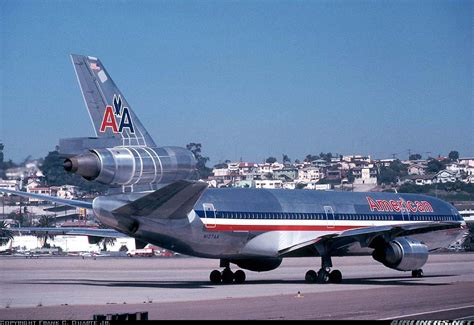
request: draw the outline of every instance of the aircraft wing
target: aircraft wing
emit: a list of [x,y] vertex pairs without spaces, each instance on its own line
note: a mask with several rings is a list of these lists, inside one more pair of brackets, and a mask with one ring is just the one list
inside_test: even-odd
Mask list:
[[451,229],[458,229],[463,226],[458,222],[425,222],[421,223],[378,226],[368,227],[364,227],[348,230],[341,233],[336,233],[316,238],[300,243],[295,244],[279,251],[279,255],[283,257],[297,255],[299,251],[310,250],[314,250],[314,245],[324,244],[328,245],[330,251],[337,255],[337,252],[342,252],[348,247],[357,243],[362,247],[370,247],[374,240],[378,238],[382,238],[386,241],[390,241],[398,237],[420,234],[436,231]]
[[10,190],[11,189],[0,188],[0,192],[8,193],[20,196],[41,199],[47,201],[55,202],[70,206],[82,208],[91,209],[92,211],[92,203],[83,201],[64,199],[57,197],[39,194],[20,191]]
[[42,234],[55,235],[80,235],[97,237],[110,238],[117,238],[130,237],[116,230],[110,229],[91,228],[83,227],[19,227],[17,228],[8,228],[8,230],[14,233],[25,235],[25,234],[38,235]]

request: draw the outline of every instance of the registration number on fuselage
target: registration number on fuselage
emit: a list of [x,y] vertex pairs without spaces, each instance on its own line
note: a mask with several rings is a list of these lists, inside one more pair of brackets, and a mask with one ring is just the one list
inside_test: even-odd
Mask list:
[[211,233],[207,234],[204,234],[203,237],[205,239],[219,239],[219,234]]

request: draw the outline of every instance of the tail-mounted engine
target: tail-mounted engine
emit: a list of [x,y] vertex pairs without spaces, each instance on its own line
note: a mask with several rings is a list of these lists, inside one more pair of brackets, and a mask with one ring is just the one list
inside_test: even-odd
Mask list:
[[378,244],[372,254],[374,259],[379,262],[390,268],[402,271],[407,271],[420,269],[426,262],[428,258],[428,247],[422,243],[407,237],[402,237],[390,242],[382,242]]
[[123,147],[119,147],[99,149],[92,150],[88,153],[65,159],[64,166],[65,170],[71,172],[78,174],[88,180],[94,180],[100,183],[115,186],[129,186],[137,184],[144,184],[167,183],[182,179],[190,179],[195,169],[195,159],[192,153],[188,150],[178,147],[162,147],[158,148],[140,147]]

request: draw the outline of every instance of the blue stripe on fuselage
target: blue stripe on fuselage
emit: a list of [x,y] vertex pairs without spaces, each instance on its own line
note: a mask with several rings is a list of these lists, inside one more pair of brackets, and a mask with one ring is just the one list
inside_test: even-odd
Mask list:
[[[207,217],[222,219],[232,219],[267,220],[328,220],[327,214],[309,213],[274,212],[223,211],[215,211],[215,217],[213,212],[206,212],[205,214],[204,210],[195,210],[195,213],[201,218],[205,218],[207,213]],[[405,215],[397,214],[380,214],[376,213],[362,214],[338,214],[334,213],[334,220],[339,221],[421,221],[461,221],[458,215],[440,215],[432,214],[428,215],[416,214]],[[333,220],[331,214],[328,219]]]

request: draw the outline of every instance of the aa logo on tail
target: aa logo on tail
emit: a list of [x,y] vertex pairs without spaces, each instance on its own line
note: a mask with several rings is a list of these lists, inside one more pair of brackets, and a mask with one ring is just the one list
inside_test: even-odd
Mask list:
[[129,107],[123,107],[121,96],[119,94],[118,96],[114,94],[113,103],[113,108],[110,104],[106,106],[100,129],[100,132],[105,133],[107,130],[107,128],[111,128],[113,133],[122,133],[125,128],[129,129],[130,133],[134,134],[134,129],[132,120],[129,111]]

